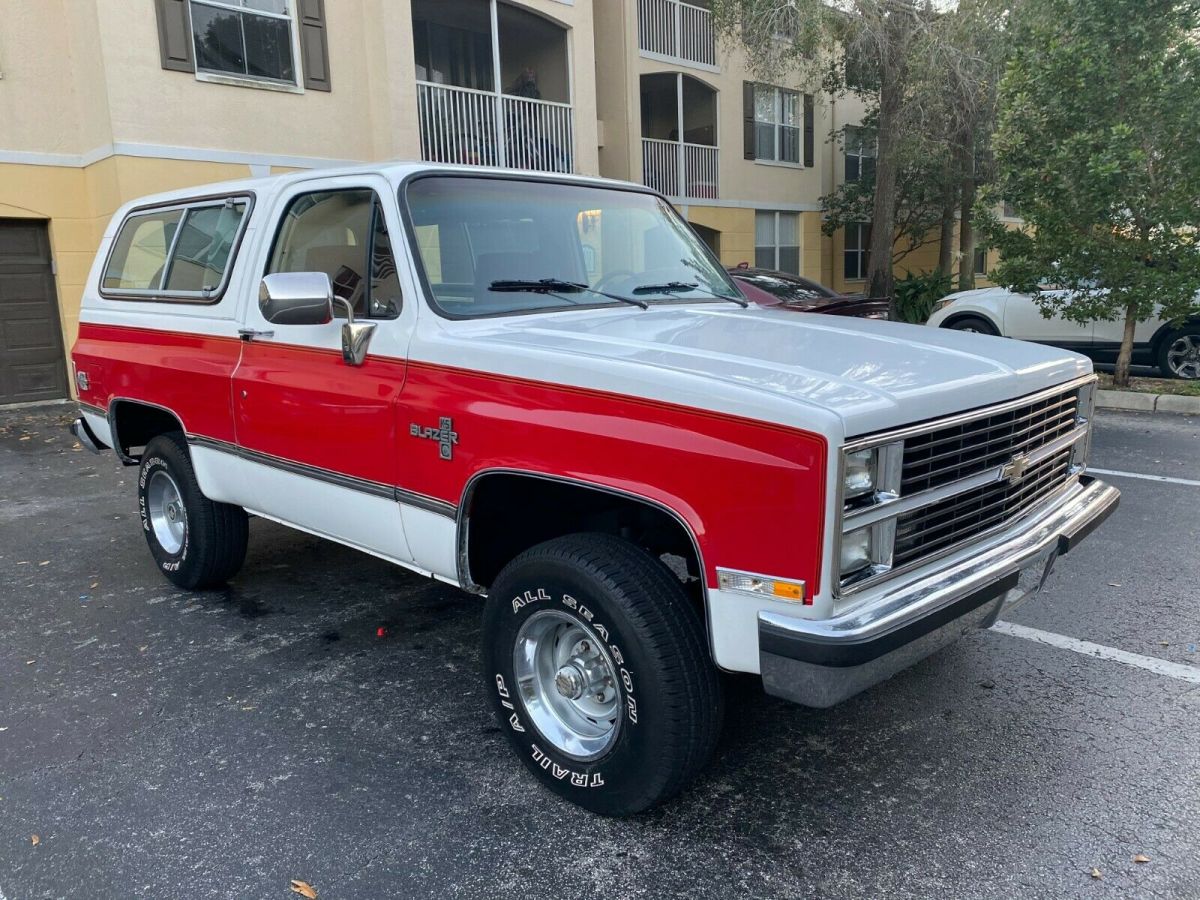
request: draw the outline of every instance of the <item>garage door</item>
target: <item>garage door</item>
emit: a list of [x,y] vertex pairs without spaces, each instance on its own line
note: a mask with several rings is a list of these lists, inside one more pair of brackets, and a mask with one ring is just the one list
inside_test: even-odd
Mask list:
[[46,222],[0,219],[0,404],[56,399],[67,397],[67,377]]

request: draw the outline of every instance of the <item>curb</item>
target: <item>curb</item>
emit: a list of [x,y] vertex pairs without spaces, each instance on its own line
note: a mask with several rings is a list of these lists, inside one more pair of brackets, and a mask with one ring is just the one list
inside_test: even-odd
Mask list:
[[1096,396],[1096,408],[1101,409],[1147,412],[1157,412],[1190,415],[1200,415],[1200,397],[1191,397],[1182,395],[1138,393],[1126,391],[1098,389]]

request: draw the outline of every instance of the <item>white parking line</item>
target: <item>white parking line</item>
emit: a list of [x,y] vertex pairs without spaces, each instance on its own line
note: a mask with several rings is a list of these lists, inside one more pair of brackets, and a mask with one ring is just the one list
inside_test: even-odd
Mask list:
[[1136,473],[1124,471],[1089,467],[1087,472],[1103,475],[1123,477],[1189,486],[1200,487],[1200,480],[1195,480],[1165,476]]
[[1023,638],[1061,649],[1065,649],[1088,656],[1115,662],[1190,683],[1200,685],[1200,668],[1136,654],[1114,648],[1005,621],[999,621],[992,626],[992,630],[1015,637]]

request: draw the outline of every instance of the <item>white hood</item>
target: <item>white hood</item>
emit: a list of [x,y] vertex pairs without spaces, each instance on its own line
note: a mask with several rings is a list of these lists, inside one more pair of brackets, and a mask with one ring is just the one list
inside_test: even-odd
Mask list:
[[744,310],[708,304],[531,315],[448,324],[442,334],[480,366],[509,374],[681,402],[804,427],[814,406],[838,418],[847,437],[898,426],[1018,397],[1090,373],[1092,364],[1079,354],[1020,341],[898,323],[752,307]]

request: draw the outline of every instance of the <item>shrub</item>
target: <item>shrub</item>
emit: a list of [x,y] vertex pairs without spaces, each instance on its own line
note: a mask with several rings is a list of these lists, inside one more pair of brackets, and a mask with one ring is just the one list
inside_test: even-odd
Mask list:
[[934,271],[920,274],[908,273],[895,284],[897,314],[901,321],[919,324],[923,324],[932,314],[934,303],[952,291],[952,280],[949,274]]

